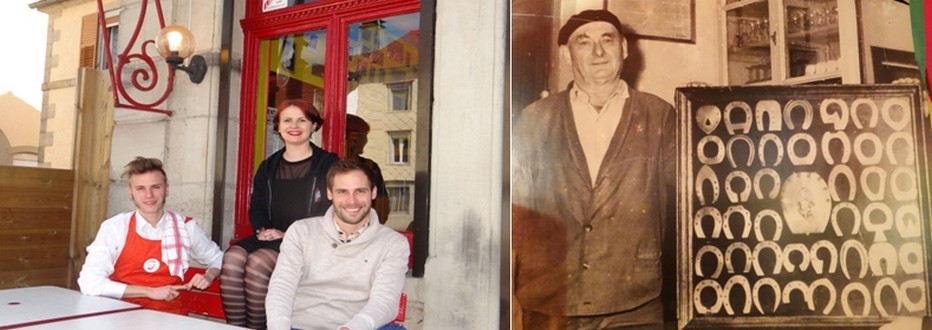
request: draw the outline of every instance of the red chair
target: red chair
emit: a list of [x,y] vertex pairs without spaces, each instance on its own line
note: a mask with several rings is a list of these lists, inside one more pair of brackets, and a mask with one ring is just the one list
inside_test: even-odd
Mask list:
[[[200,316],[225,320],[225,315],[223,310],[221,297],[219,279],[216,279],[207,289],[203,290],[193,289],[179,296],[188,311],[189,315],[194,314]],[[189,282],[195,274],[203,274],[207,269],[192,267],[186,272],[184,282]]]
[[405,320],[406,314],[406,303],[407,297],[403,292],[400,298],[398,314],[396,318],[391,324],[404,326],[403,325]]

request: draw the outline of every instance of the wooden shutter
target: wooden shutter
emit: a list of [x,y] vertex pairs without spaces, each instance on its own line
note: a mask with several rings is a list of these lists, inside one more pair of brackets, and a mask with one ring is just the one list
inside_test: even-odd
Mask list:
[[96,61],[96,52],[98,37],[98,17],[96,12],[85,16],[82,18],[79,55],[79,67],[83,67],[94,68]]

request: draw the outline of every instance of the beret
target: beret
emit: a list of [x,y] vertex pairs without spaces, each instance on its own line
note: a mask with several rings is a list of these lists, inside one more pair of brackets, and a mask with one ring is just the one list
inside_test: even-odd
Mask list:
[[580,27],[586,24],[594,22],[606,22],[613,25],[620,34],[622,30],[622,26],[618,18],[610,12],[606,10],[585,10],[575,15],[571,16],[569,20],[563,25],[559,31],[558,38],[558,45],[563,45],[567,44],[569,37]]
[[351,132],[367,133],[370,131],[370,127],[366,121],[359,117],[352,114],[346,114],[346,131]]

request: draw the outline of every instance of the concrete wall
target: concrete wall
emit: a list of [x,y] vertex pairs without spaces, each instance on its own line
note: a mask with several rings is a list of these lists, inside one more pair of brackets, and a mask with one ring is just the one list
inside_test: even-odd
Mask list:
[[[176,0],[162,2],[166,25],[179,24],[188,27],[196,38],[195,53],[207,57],[209,67],[205,79],[199,84],[192,83],[185,73],[178,70],[171,95],[159,108],[173,112],[171,116],[119,107],[115,109],[110,178],[113,182],[110,192],[108,216],[133,209],[133,204],[127,197],[126,181],[120,177],[124,165],[137,156],[156,157],[163,160],[170,185],[167,208],[195,217],[202,228],[209,234],[212,222],[215,165],[219,160],[215,158],[219,81],[219,71],[216,65],[220,46],[220,23],[221,3],[213,1],[188,1]],[[120,19],[121,24],[120,43],[126,45],[140,11],[141,1],[124,1],[113,5],[123,8]],[[142,40],[154,38],[159,30],[154,7],[149,7],[146,20],[140,33]],[[229,218],[216,220],[232,224],[232,197],[228,201]],[[164,61],[151,51],[162,75]],[[138,91],[130,91],[140,99],[152,98]],[[235,169],[227,174],[229,178],[235,177]],[[231,123],[234,130],[238,127],[238,123]],[[230,149],[235,158],[235,145]],[[228,193],[232,196],[232,188],[227,187]],[[128,82],[124,82],[124,86],[133,86]],[[240,90],[237,82],[235,90]],[[188,8],[189,3],[195,8]]]
[[418,288],[424,304],[424,329],[499,329],[500,263],[502,244],[500,236],[503,225],[501,195],[505,107],[504,69],[507,4],[500,1],[437,1],[436,33],[434,61],[434,101],[432,113],[432,134],[429,255],[422,285]]

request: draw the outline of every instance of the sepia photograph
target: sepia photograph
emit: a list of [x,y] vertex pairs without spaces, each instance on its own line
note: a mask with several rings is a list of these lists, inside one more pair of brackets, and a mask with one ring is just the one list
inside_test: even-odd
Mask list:
[[513,324],[515,329],[578,329],[728,327],[875,327],[914,324],[929,314],[929,209],[929,155],[930,123],[913,36],[909,1],[846,1],[824,0],[724,1],[546,0],[514,1],[512,15],[512,236]]

